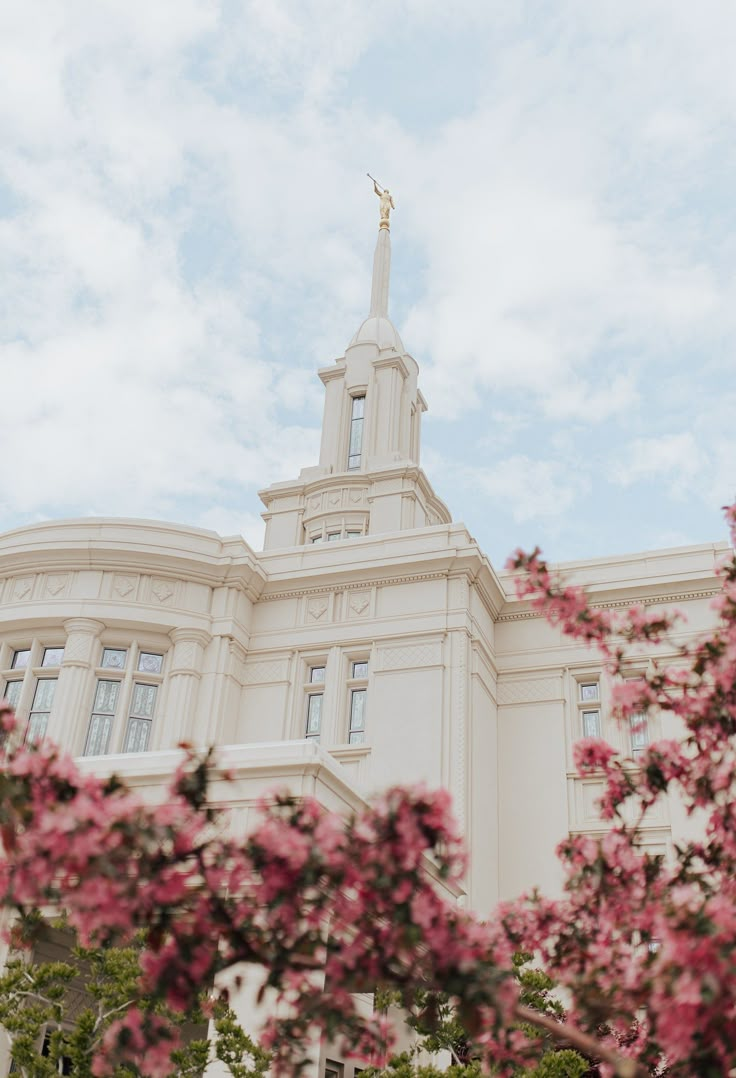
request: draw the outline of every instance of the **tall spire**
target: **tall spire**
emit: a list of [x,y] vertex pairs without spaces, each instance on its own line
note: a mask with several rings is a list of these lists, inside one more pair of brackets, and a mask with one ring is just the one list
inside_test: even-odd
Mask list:
[[349,347],[366,344],[377,345],[380,350],[391,349],[403,354],[404,347],[399,336],[388,315],[391,252],[390,235],[390,212],[396,207],[388,188],[381,188],[372,176],[374,190],[380,201],[379,231],[374,255],[370,311],[351,341]]
[[370,312],[369,317],[379,317],[388,318],[388,303],[391,253],[390,242],[390,214],[395,205],[389,190],[380,186],[374,178],[368,174],[374,184],[374,190],[380,201],[380,217],[379,230],[374,258]]
[[388,227],[379,227],[373,265],[373,269],[370,316],[388,318],[388,307],[391,257],[390,234]]

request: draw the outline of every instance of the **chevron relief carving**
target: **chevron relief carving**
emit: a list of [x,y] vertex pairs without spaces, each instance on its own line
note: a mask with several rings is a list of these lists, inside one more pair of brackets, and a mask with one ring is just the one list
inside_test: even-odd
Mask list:
[[356,592],[351,595],[349,603],[350,611],[357,616],[362,616],[366,614],[370,604],[370,595],[366,592]]
[[327,611],[328,607],[328,599],[324,596],[308,600],[307,608],[308,616],[317,621],[323,618]]

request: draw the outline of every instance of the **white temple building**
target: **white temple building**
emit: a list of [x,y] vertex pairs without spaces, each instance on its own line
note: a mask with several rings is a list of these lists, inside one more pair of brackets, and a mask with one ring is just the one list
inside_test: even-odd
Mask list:
[[[601,782],[575,777],[572,744],[582,735],[599,733],[635,756],[647,737],[677,735],[674,729],[624,732],[606,718],[606,682],[595,654],[565,639],[515,595],[510,577],[494,568],[462,523],[454,522],[421,466],[421,420],[427,406],[418,385],[419,369],[389,318],[390,236],[387,216],[378,230],[369,313],[340,358],[317,372],[326,389],[320,458],[291,482],[274,484],[261,491],[266,525],[263,551],[254,551],[243,539],[177,524],[115,519],[60,521],[20,528],[0,537],[0,687],[34,737],[52,737],[96,770],[116,771],[154,797],[171,776],[179,742],[221,746],[220,758],[238,777],[215,792],[233,808],[235,826],[246,827],[253,802],[266,790],[285,784],[343,812],[387,785],[420,781],[449,788],[471,851],[465,903],[486,915],[497,901],[536,885],[553,893],[561,884],[554,848],[566,833],[599,831],[595,802]],[[563,567],[572,580],[586,584],[601,607],[626,606],[634,601],[680,607],[688,618],[683,635],[712,624],[711,600],[719,588],[713,568],[727,547],[721,543],[576,562]],[[641,841],[663,851],[687,824],[676,803],[647,818]],[[326,1048],[321,1069],[341,1067]]]

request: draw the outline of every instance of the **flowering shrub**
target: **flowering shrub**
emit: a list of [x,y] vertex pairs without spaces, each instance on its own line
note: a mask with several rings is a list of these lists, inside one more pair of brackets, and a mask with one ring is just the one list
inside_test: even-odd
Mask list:
[[[614,687],[614,713],[626,726],[651,709],[676,717],[682,740],[659,740],[649,745],[637,758],[635,767],[618,757],[604,741],[586,738],[575,747],[575,763],[581,772],[600,771],[605,784],[600,810],[613,826],[600,840],[567,838],[558,849],[567,873],[565,898],[553,904],[532,896],[514,905],[514,934],[542,956],[547,972],[568,989],[573,1004],[567,1020],[632,1061],[628,1073],[624,1063],[617,1063],[618,1073],[727,1074],[736,1064],[736,609],[736,557],[719,567],[724,589],[714,604],[721,621],[714,632],[685,646],[670,644],[676,659],[665,665],[650,660],[646,674]],[[626,673],[627,645],[664,641],[678,617],[635,608],[620,614],[592,609],[581,591],[554,577],[536,551],[529,555],[518,552],[510,565],[525,570],[517,589],[569,635],[598,647],[613,677]],[[700,836],[675,848],[673,860],[647,854],[637,843],[637,832],[646,812],[669,791],[677,795],[689,815],[698,814]],[[736,545],[736,505],[725,510]]]
[[[385,982],[410,990],[419,984],[444,985],[456,998],[467,999],[479,1030],[504,1030],[513,999],[509,943],[440,895],[426,867],[429,853],[439,878],[456,884],[464,872],[465,858],[445,793],[393,790],[356,818],[344,821],[326,812],[315,802],[282,796],[261,805],[262,819],[246,839],[224,838],[211,826],[214,814],[205,798],[209,760],[187,754],[164,806],[147,806],[116,780],[81,775],[72,761],[47,741],[38,746],[8,747],[5,767],[0,773],[0,823],[6,855],[0,864],[0,900],[30,921],[39,906],[61,907],[84,945],[122,944],[142,929],[147,937],[141,993],[179,1011],[188,1010],[219,971],[243,960],[264,967],[264,987],[272,988],[282,1003],[263,1040],[274,1051],[274,1065],[298,1067],[307,1060],[307,1044],[317,1029],[344,1040],[346,1051],[381,1059],[390,1044],[390,1030],[384,1017],[365,1020],[353,995]],[[166,1075],[170,1050],[176,1048],[176,1030],[156,1016],[132,1007],[109,1031],[95,1062],[95,1074],[110,1073],[122,1060],[139,1058],[146,1043],[146,1074]],[[2,721],[12,740],[12,724],[6,713]]]
[[[721,622],[708,638],[677,649],[677,663],[663,667],[651,662],[644,677],[616,691],[614,712],[624,723],[653,707],[677,717],[684,739],[654,742],[633,764],[622,761],[605,742],[587,738],[576,747],[577,767],[603,775],[602,811],[612,827],[601,839],[567,837],[558,850],[566,869],[566,894],[557,902],[533,894],[503,905],[486,925],[443,896],[432,877],[454,884],[464,876],[464,855],[445,793],[396,788],[354,818],[339,820],[312,801],[280,796],[262,804],[260,822],[241,840],[218,834],[206,795],[210,760],[187,753],[164,806],[148,807],[116,780],[84,776],[54,745],[17,746],[10,712],[0,715],[6,739],[5,764],[0,773],[0,829],[5,855],[0,864],[0,902],[25,921],[42,905],[62,908],[85,945],[122,944],[140,930],[147,935],[140,992],[183,1012],[219,971],[241,961],[263,968],[263,984],[280,1002],[265,1033],[277,1069],[300,1069],[314,1035],[322,1032],[349,1052],[381,1064],[390,1048],[391,1031],[383,1016],[364,1017],[353,995],[384,984],[409,999],[418,991],[441,992],[455,1007],[475,1059],[503,1074],[531,1057],[538,1047],[529,1026],[618,1074],[725,1074],[736,1062],[736,559],[721,568],[724,587],[716,608]],[[614,677],[626,671],[626,648],[665,641],[675,619],[636,608],[619,614],[593,609],[582,591],[557,580],[536,552],[516,555],[520,593],[571,636],[598,648]],[[132,1008],[109,1030],[94,1067],[99,1076],[146,1051],[146,1073],[165,1076],[177,1032],[162,1019]],[[637,845],[637,830],[646,811],[671,789],[704,820],[701,837],[677,849],[673,862],[649,855]],[[571,1001],[567,1016],[540,1013],[521,1002],[512,959],[518,951],[534,952]]]

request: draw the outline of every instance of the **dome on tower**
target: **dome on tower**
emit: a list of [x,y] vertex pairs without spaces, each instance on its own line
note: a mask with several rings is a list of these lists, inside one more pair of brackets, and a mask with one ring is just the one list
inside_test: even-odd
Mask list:
[[372,314],[365,319],[352,339],[348,347],[365,343],[376,343],[381,350],[393,348],[400,353],[404,353],[404,347],[400,337],[392,322],[386,316]]

